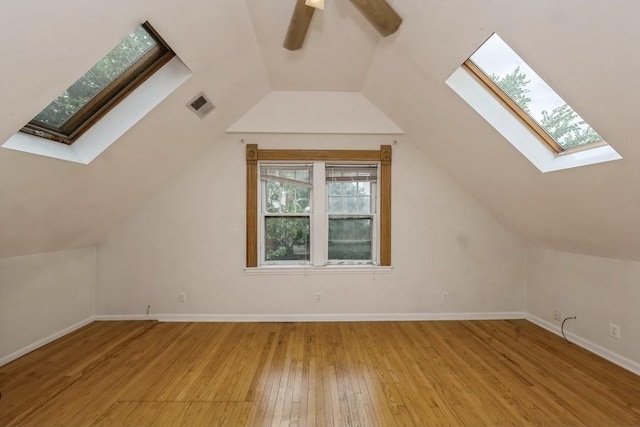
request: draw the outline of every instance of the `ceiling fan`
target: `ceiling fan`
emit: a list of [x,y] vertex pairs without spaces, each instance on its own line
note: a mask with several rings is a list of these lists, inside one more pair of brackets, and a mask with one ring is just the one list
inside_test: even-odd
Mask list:
[[[383,37],[385,37],[396,32],[403,20],[385,0],[348,0],[355,6]],[[316,8],[322,9],[324,5],[324,0],[297,0],[291,18],[285,39],[282,46],[289,50],[296,50],[301,48]]]

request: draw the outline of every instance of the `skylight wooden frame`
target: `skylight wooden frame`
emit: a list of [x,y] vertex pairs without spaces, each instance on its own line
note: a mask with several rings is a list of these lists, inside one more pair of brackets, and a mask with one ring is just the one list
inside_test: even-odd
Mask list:
[[543,141],[545,145],[557,155],[566,154],[602,146],[609,145],[603,140],[598,141],[567,149],[565,149],[527,113],[504,91],[479,67],[469,58],[463,63],[463,67],[468,71],[479,81],[501,100],[503,104],[517,116]]
[[508,108],[522,120],[526,123],[529,128],[542,139],[542,140],[554,153],[559,154],[565,150],[529,115],[506,93],[487,75],[469,58],[462,65],[502,101],[504,105]]
[[22,128],[21,132],[26,133],[69,145],[73,144],[82,134],[158,70],[176,55],[147,20],[141,25],[144,29],[155,41],[156,45],[147,52],[117,78],[108,85],[74,114],[60,127],[52,126],[34,119]]
[[258,267],[258,201],[259,161],[313,161],[380,162],[380,175],[378,179],[380,206],[379,220],[380,224],[379,239],[379,266],[391,266],[391,172],[392,152],[391,145],[381,145],[379,150],[287,150],[259,149],[257,144],[247,144],[246,151],[246,268]]

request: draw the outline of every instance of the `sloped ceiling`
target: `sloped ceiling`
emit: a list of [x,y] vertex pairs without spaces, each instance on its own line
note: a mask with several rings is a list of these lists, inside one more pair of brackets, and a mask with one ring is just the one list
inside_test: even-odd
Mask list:
[[[380,42],[362,91],[398,124],[425,153],[517,235],[536,245],[560,250],[640,261],[640,146],[636,141],[640,126],[637,113],[640,102],[640,80],[635,78],[640,70],[640,62],[634,52],[640,39],[640,3],[631,1],[602,2],[546,1],[495,1],[476,2],[447,0],[395,2],[394,7],[406,18],[396,38]],[[493,32],[497,32],[623,156],[623,160],[574,169],[542,174],[444,84],[448,76]]]
[[[405,20],[397,33],[383,40],[347,0],[326,0],[326,10],[316,12],[302,51],[290,52],[281,47],[295,0],[194,0],[189,2],[138,0],[101,2],[24,0],[5,4],[0,19],[0,54],[3,61],[3,82],[0,88],[0,141],[6,140],[139,23],[148,19],[193,72],[192,78],[87,167],[0,148],[0,257],[60,249],[96,243],[199,154],[212,145],[227,128],[271,90],[361,91],[404,130],[408,137],[511,230],[533,244],[563,250],[640,261],[640,145],[635,141],[640,121],[635,117],[640,108],[637,49],[640,38],[640,3],[630,0],[610,2],[563,0],[493,0],[478,2],[463,0],[402,0],[389,1]],[[625,157],[620,161],[542,175],[443,82],[494,30],[526,60]],[[204,90],[216,105],[215,112],[200,121],[183,106],[198,91]]]
[[[193,73],[191,78],[93,162],[86,166],[0,148],[0,257],[56,250],[96,243],[195,157],[216,141],[228,126],[269,92],[270,84],[245,3],[237,0],[193,0],[188,3],[150,0],[95,2],[72,0],[49,2],[26,0],[5,5],[0,16],[0,54],[3,78],[0,90],[0,141],[6,140],[82,74],[141,22],[148,19]],[[218,108],[201,121],[187,109],[185,104],[203,89]]]
[[295,51],[287,51],[282,44],[296,0],[246,0],[254,25],[255,31],[270,78],[273,90],[318,90],[341,91],[360,91],[368,70],[379,39],[378,34],[360,14],[348,0],[327,0],[323,11],[318,10],[314,15],[302,49]]

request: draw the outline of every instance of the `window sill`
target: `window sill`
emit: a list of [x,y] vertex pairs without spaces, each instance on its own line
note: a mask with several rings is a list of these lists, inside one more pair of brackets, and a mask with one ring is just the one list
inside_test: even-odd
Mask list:
[[332,265],[316,267],[314,266],[295,266],[297,265],[287,266],[280,265],[276,266],[264,266],[248,268],[244,268],[245,274],[250,275],[331,275],[356,274],[389,274],[393,271],[393,267],[389,266],[378,266],[366,265],[362,266],[354,265]]

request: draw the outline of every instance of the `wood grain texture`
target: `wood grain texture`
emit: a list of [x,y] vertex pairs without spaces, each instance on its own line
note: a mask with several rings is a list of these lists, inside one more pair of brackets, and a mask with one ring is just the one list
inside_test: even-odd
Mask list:
[[292,14],[285,38],[283,43],[283,47],[289,50],[297,50],[301,48],[303,44],[312,18],[316,8],[310,7],[305,5],[305,0],[297,0]]
[[526,321],[300,323],[199,323],[97,322],[0,368],[0,425],[120,425],[253,426],[276,425],[321,426],[532,425],[578,425],[627,426],[640,424],[640,378]]
[[259,175],[257,162],[258,158],[258,148],[257,144],[247,144],[246,149],[246,267],[257,267],[258,263],[258,245],[257,240],[258,228],[258,187],[257,189]]
[[391,217],[392,205],[391,192],[392,188],[391,181],[392,147],[389,145],[382,145],[380,152],[380,219],[380,266],[391,266]]
[[388,3],[384,0],[350,0],[351,2],[375,28],[382,36],[386,37],[396,32],[402,23],[402,19]]
[[381,153],[379,150],[298,150],[276,149],[260,149],[258,152],[258,160],[263,161],[370,161],[375,162],[380,161]]

